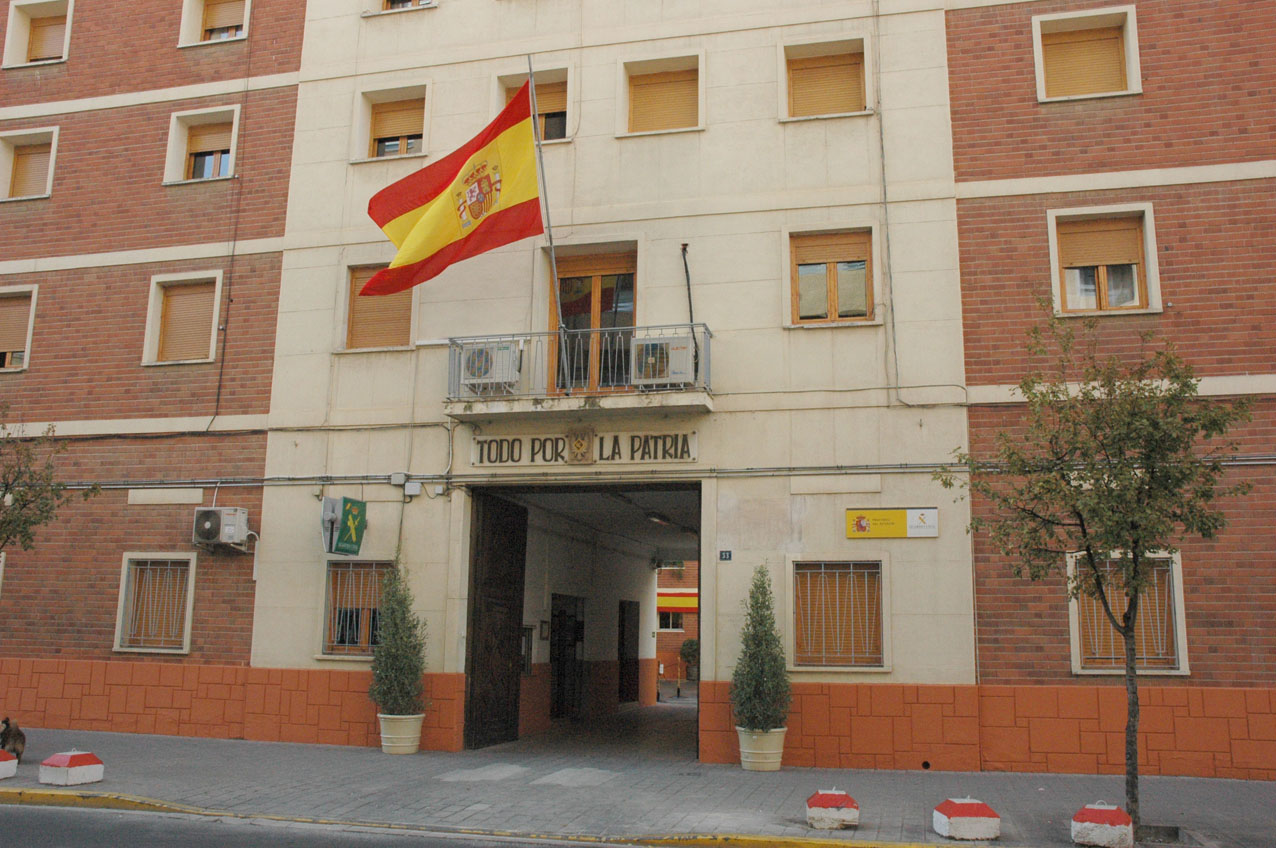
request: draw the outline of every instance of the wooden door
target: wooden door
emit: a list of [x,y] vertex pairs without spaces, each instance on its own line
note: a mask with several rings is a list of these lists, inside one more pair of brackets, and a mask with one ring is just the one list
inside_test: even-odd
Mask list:
[[619,601],[618,621],[618,649],[619,703],[637,702],[639,698],[639,664],[638,653],[639,631],[639,603],[635,601],[623,601]]
[[526,557],[527,513],[525,508],[486,493],[475,493],[473,500],[472,549],[469,613],[465,742],[467,748],[476,748],[518,739],[524,575]]
[[[624,389],[630,385],[630,352],[635,316],[635,282],[636,258],[632,253],[564,257],[557,259],[558,282],[551,307],[551,330],[566,330],[554,337],[551,347],[552,363],[557,389],[597,393]],[[561,309],[562,325],[558,320]]]

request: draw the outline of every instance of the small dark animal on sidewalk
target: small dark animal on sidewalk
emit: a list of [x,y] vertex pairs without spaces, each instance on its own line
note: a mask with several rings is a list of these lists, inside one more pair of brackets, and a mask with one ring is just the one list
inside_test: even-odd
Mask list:
[[24,732],[6,716],[0,724],[0,749],[7,751],[15,756],[20,764],[25,749],[26,739]]

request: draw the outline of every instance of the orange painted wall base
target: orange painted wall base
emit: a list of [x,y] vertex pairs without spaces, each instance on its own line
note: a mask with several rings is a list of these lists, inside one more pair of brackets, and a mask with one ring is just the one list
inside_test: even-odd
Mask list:
[[[1043,686],[840,684],[794,684],[783,761],[784,766],[1123,774],[1124,770],[1125,691],[1122,685]],[[1276,780],[1276,688],[1147,687],[1140,687],[1140,769],[1148,774]],[[728,681],[700,682],[700,759],[707,763],[739,762],[738,743],[730,708]]]
[[[163,662],[0,659],[0,704],[22,726],[366,746],[380,745],[376,710],[367,697],[371,671],[253,668],[238,666],[176,664]],[[427,674],[424,682],[428,702],[421,747],[431,750],[459,751],[463,748],[464,674]]]

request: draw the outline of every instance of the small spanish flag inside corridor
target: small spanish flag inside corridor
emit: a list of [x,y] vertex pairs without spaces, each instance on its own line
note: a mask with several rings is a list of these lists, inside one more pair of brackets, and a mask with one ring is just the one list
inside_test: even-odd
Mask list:
[[369,202],[368,213],[399,250],[388,268],[376,273],[361,290],[359,295],[384,295],[402,291],[436,276],[453,263],[543,232],[528,84],[524,85],[495,120],[470,141],[446,157],[379,191]]

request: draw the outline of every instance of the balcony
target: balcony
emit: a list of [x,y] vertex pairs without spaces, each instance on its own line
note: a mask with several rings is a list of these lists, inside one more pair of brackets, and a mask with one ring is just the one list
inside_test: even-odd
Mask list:
[[712,334],[704,324],[677,324],[652,326],[555,331],[449,339],[449,386],[445,412],[457,421],[502,418],[624,414],[645,410],[702,414],[712,411],[710,372]]

